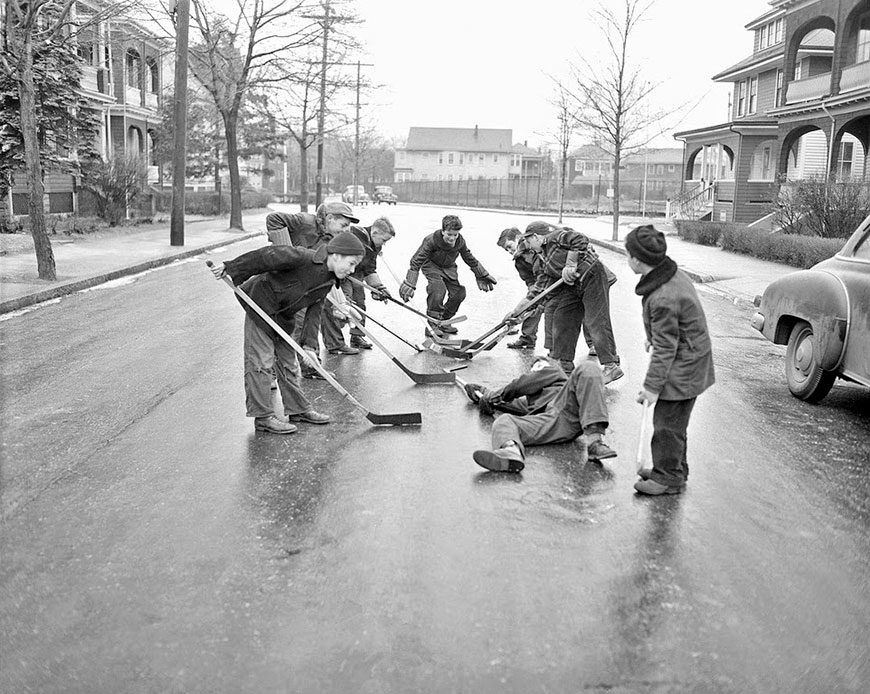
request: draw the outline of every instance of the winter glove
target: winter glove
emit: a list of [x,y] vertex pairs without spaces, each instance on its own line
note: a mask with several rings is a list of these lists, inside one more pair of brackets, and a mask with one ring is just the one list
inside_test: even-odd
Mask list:
[[407,282],[408,281],[403,281],[399,288],[399,294],[402,300],[407,302],[414,297],[415,287]]
[[387,302],[391,295],[389,291],[385,285],[381,285],[379,286],[375,286],[370,288],[372,299],[380,301]]
[[492,390],[488,388],[484,388],[479,395],[478,406],[480,413],[487,415],[493,415],[495,411],[495,406],[501,402],[501,398],[498,390]]
[[483,275],[476,278],[477,286],[481,291],[488,292],[492,290],[494,286],[497,282],[494,277],[493,277],[487,273]]

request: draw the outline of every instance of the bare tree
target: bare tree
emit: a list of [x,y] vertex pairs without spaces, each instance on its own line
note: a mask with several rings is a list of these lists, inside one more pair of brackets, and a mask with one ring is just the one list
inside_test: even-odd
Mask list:
[[229,224],[231,228],[242,229],[241,179],[239,169],[239,118],[246,95],[254,88],[264,88],[288,79],[287,64],[281,54],[309,44],[317,39],[317,26],[302,20],[302,12],[306,7],[303,0],[238,0],[239,15],[234,21],[209,10],[206,0],[192,0],[193,23],[199,39],[190,46],[190,66],[194,75],[210,94],[221,117],[225,130],[230,186],[231,207]]
[[[46,227],[43,176],[45,168],[40,143],[46,134],[46,124],[39,121],[43,112],[34,74],[52,72],[69,66],[68,58],[73,50],[78,32],[128,8],[128,2],[109,3],[101,10],[78,22],[74,18],[75,0],[4,0],[0,69],[5,77],[15,83],[20,109],[18,126],[22,142],[24,167],[28,190],[28,210],[31,234],[33,238],[39,279],[56,280],[56,265]],[[80,107],[74,88],[78,86],[78,75],[68,94],[70,111]],[[51,134],[55,140],[62,135],[58,130]]]
[[568,154],[572,138],[578,126],[578,110],[575,101],[567,91],[564,86],[557,81],[555,94],[551,100],[551,104],[556,108],[557,118],[557,127],[554,134],[559,151],[560,165],[558,196],[558,222],[562,223],[565,192],[568,174],[567,170]]
[[594,65],[582,55],[568,64],[572,82],[563,85],[566,93],[576,106],[578,126],[590,133],[601,146],[613,156],[613,216],[612,239],[618,241],[620,172],[623,158],[644,146],[663,132],[662,118],[666,115],[663,111],[648,109],[649,98],[658,85],[643,78],[640,68],[631,64],[629,57],[629,44],[638,25],[655,0],[621,0],[621,5],[617,9],[601,6],[593,12],[593,20],[603,35],[608,48],[606,55],[596,59]]

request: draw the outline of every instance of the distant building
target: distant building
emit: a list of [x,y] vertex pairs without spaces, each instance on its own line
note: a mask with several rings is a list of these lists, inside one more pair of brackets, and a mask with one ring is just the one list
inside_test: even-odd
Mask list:
[[472,128],[411,127],[405,148],[396,150],[394,173],[394,182],[417,181],[445,181],[475,179],[502,179],[540,177],[545,155],[525,145],[512,145],[512,129],[486,129],[476,126]]
[[[641,200],[645,197],[651,200],[662,200],[680,193],[682,178],[682,149],[675,148],[650,148],[634,152],[622,158],[622,169],[620,177],[620,199]],[[568,196],[574,199],[600,199],[609,196],[613,183],[613,155],[597,144],[588,144],[571,151],[568,156]]]
[[674,134],[685,143],[682,165],[684,181],[681,202],[682,215],[748,223],[769,214],[782,184],[813,175],[865,180],[870,146],[870,2],[866,0],[769,0],[769,10],[745,26],[755,36],[752,55],[712,77],[714,81],[734,84],[729,122]]

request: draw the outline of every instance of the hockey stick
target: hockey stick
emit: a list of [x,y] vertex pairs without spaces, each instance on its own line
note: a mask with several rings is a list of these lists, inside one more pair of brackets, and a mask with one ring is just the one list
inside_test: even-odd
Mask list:
[[[315,370],[335,389],[356,407],[363,412],[369,421],[377,425],[417,425],[422,423],[422,416],[420,412],[395,414],[377,414],[370,411],[358,401],[325,369],[315,360],[311,359],[300,345],[284,330],[250,297],[242,290],[233,283],[229,277],[223,276],[224,281],[242,301],[252,308],[261,319],[290,345],[299,356]],[[206,264],[210,267],[214,266],[212,261],[207,259]]]
[[[397,299],[388,294],[383,294],[387,300],[392,302],[424,318],[431,323],[439,325],[449,325],[466,320],[467,316],[457,316],[444,320],[433,318]],[[347,279],[352,283],[364,288],[366,287],[365,283],[354,277],[350,276]]]
[[639,437],[636,459],[637,471],[639,473],[643,466],[643,452],[646,435],[646,429],[648,422],[651,405],[648,400],[644,400],[643,405],[642,417],[640,426]]
[[383,329],[418,352],[424,351],[425,347],[422,347],[418,344],[410,342],[374,318],[368,313],[356,304],[353,305],[355,309],[369,320]]
[[[446,383],[451,384],[456,381],[454,374],[438,373],[421,373],[415,372],[409,369],[363,326],[353,315],[345,314],[350,322],[358,329],[383,352],[406,374],[416,383],[421,384],[429,384]],[[330,296],[326,296],[333,305],[338,306],[337,302]]]

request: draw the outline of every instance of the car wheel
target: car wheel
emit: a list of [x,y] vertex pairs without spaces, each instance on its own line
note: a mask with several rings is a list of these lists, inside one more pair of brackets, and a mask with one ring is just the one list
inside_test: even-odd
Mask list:
[[793,327],[789,338],[786,355],[786,378],[790,392],[796,397],[805,401],[813,403],[820,401],[830,390],[836,379],[836,373],[825,371],[819,366],[813,340],[813,330],[810,324],[800,320]]

